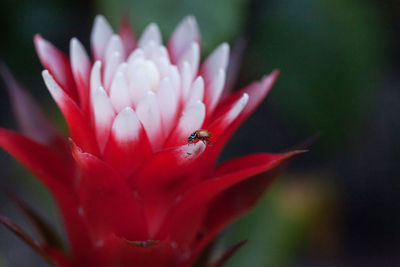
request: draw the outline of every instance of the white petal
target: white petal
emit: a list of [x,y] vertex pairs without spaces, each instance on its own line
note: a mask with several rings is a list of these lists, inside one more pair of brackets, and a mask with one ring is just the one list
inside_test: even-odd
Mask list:
[[203,76],[205,79],[207,84],[211,81],[217,72],[221,69],[226,70],[228,64],[229,56],[229,46],[227,43],[223,43],[214,50],[208,57],[205,61],[202,66],[202,72]]
[[145,57],[145,54],[143,50],[144,49],[138,48],[134,50],[129,56],[127,60],[128,64],[134,64],[132,63],[138,59],[143,59],[144,61]]
[[203,103],[199,101],[184,110],[178,124],[177,129],[176,128],[179,138],[183,138],[188,136],[195,131],[199,129],[200,129],[203,124],[205,117],[205,107]]
[[167,77],[162,80],[157,96],[157,98],[160,110],[162,122],[163,127],[165,136],[168,136],[170,132],[175,125],[176,117],[177,116],[178,100],[175,93],[175,90],[172,85],[170,79]]
[[72,38],[70,42],[70,54],[71,66],[74,76],[76,82],[78,82],[78,74],[85,84],[85,88],[86,87],[88,86],[89,78],[90,67],[91,63],[89,58],[84,47],[83,46],[77,38]]
[[142,48],[148,44],[149,42],[153,41],[155,44],[160,45],[162,44],[162,40],[160,31],[157,24],[153,23],[152,23],[148,25],[143,32],[138,42],[138,46],[141,48]]
[[197,143],[186,145],[181,146],[182,153],[181,155],[181,159],[179,160],[193,160],[193,158],[195,158],[201,155],[204,151],[207,145],[202,142],[197,142]]
[[105,89],[109,92],[111,84],[112,81],[115,73],[118,67],[122,62],[123,60],[122,55],[118,52],[114,52],[110,57],[106,59],[106,64],[104,72],[104,81]]
[[110,25],[105,18],[101,15],[97,15],[95,19],[94,24],[91,35],[91,44],[93,55],[95,60],[102,60],[104,57],[105,52],[107,44],[113,33],[113,31]]
[[109,136],[111,128],[115,115],[113,107],[105,91],[101,86],[96,91],[94,98],[94,118],[96,130],[97,139],[101,152],[103,152]]
[[198,69],[200,57],[200,51],[199,44],[195,43],[192,43],[189,48],[188,48],[180,59],[180,64],[181,64],[186,61],[188,62],[191,68],[192,74],[191,72],[192,78],[196,76],[198,72]]
[[189,16],[184,18],[182,22],[177,26],[172,35],[169,45],[172,56],[173,62],[178,62],[180,57],[190,45],[193,42],[199,42],[200,38],[200,34],[198,28],[195,18],[193,16]]
[[162,128],[160,112],[155,94],[152,92],[148,92],[146,96],[140,101],[136,109],[136,113],[145,130],[154,152],[161,148],[164,141],[164,136],[162,130]]
[[92,68],[91,72],[90,81],[90,98],[93,103],[94,96],[98,88],[103,86],[101,79],[101,61],[97,60],[99,61],[96,61]]
[[249,98],[248,94],[246,93],[243,94],[243,95],[233,106],[225,115],[224,121],[225,120],[224,125],[225,123],[227,124],[231,123],[242,111],[248,102]]
[[141,125],[139,121],[135,112],[130,107],[126,107],[117,115],[113,123],[112,128],[113,135],[118,141],[122,143],[124,142],[138,140],[139,136],[139,132],[141,128]]
[[147,92],[151,91],[151,86],[146,74],[144,70],[140,68],[138,68],[132,72],[128,69],[128,74],[130,78],[129,83],[129,94],[131,102],[136,107],[141,100],[147,93]]
[[186,60],[185,62],[183,62],[181,70],[181,94],[183,102],[187,102],[186,101],[189,95],[189,91],[192,83],[193,78],[192,75],[192,71],[190,65]]
[[186,106],[190,106],[199,101],[203,101],[204,93],[204,81],[202,77],[200,75],[194,82],[191,89],[190,90],[190,95],[189,99],[185,104]]
[[65,98],[64,100],[65,94],[64,95],[63,90],[57,83],[51,75],[48,70],[43,70],[42,72],[42,76],[47,87],[52,97],[56,103],[60,106],[62,106],[65,100]]
[[110,58],[111,55],[116,52],[120,53],[123,59],[125,59],[125,50],[121,39],[119,35],[115,34],[110,38],[110,39],[107,45],[105,55],[105,59]]
[[125,108],[131,105],[128,88],[128,86],[123,70],[120,70],[115,73],[114,79],[111,85],[110,94],[110,100],[113,105],[113,106],[117,112],[119,112]]
[[168,70],[168,76],[175,90],[177,98],[178,97],[179,100],[179,98],[181,94],[181,79],[180,74],[177,67],[171,64]]
[[216,76],[212,79],[210,84],[206,87],[206,97],[205,102],[206,100],[207,113],[211,115],[219,101],[222,92],[224,87],[226,75],[225,76],[225,72],[223,69],[219,69],[219,70]]

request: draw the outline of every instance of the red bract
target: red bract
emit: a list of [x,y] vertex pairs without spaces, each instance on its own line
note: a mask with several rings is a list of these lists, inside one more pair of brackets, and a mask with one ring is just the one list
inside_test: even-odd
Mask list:
[[[263,100],[278,76],[278,70],[234,93],[224,90],[230,47],[223,43],[200,65],[200,36],[194,18],[188,17],[176,28],[166,47],[162,44],[160,32],[156,24],[150,24],[137,42],[127,21],[123,21],[119,34],[115,34],[105,19],[99,15],[95,20],[91,38],[92,61],[77,38],[70,41],[70,58],[39,35],[34,38],[37,53],[45,69],[42,74],[47,88],[63,114],[68,125],[70,136],[69,140],[63,138],[44,116],[32,99],[13,79],[7,71],[3,70],[24,135],[0,128],[0,145],[29,169],[48,187],[59,207],[69,241],[70,250],[65,253],[44,240],[36,242],[21,234],[38,251],[50,261],[61,266],[191,266],[205,247],[227,224],[250,209],[272,181],[278,165],[300,151],[295,151],[279,154],[256,154],[228,161],[218,166],[216,162],[222,149],[232,134]],[[187,138],[197,129],[208,129],[212,134],[212,146],[206,146],[202,141],[187,145]],[[3,223],[15,230],[15,225],[2,218]]]

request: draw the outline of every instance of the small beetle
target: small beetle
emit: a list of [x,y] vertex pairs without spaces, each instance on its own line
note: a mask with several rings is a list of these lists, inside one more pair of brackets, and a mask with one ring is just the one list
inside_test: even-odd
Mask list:
[[187,140],[188,144],[193,143],[194,143],[198,140],[200,140],[205,144],[209,145],[211,144],[211,140],[208,139],[212,137],[212,136],[210,132],[208,130],[204,129],[201,129],[197,130],[190,135]]

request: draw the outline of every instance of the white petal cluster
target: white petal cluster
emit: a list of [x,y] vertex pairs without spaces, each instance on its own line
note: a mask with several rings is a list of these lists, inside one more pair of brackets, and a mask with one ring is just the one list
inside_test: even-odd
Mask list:
[[[95,63],[89,68],[89,100],[92,119],[95,128],[100,149],[104,149],[111,131],[115,132],[117,137],[134,138],[136,132],[126,133],[127,129],[138,132],[143,127],[154,151],[161,149],[166,140],[171,134],[179,138],[184,138],[202,126],[207,114],[212,114],[220,98],[225,82],[226,71],[229,55],[229,46],[225,43],[216,48],[200,68],[200,49],[199,42],[200,36],[195,19],[191,17],[185,18],[177,27],[170,40],[168,49],[163,45],[160,31],[157,25],[153,23],[146,27],[137,43],[136,49],[129,54],[127,54],[120,36],[114,32],[104,17],[99,15],[95,20],[91,37],[91,47]],[[77,39],[73,38],[71,42],[71,59],[74,77],[78,71],[84,76],[86,67],[90,62],[84,48]],[[128,120],[135,120],[126,124],[121,123]]]

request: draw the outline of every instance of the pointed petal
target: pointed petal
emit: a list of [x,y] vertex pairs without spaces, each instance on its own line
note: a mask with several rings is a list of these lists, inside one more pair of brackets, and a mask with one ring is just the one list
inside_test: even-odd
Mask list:
[[214,77],[217,72],[221,69],[225,71],[226,71],[228,65],[229,55],[229,46],[227,43],[223,43],[214,50],[208,57],[204,62],[201,67],[201,74],[204,78],[206,83],[206,85],[208,85]]
[[147,93],[151,91],[151,85],[147,75],[144,69],[145,68],[136,67],[132,67],[130,64],[128,67],[128,76],[130,80],[129,81],[129,92],[131,104],[132,102],[135,107],[137,107],[140,102],[147,94]]
[[185,145],[161,151],[153,155],[149,160],[145,162],[135,175],[131,178],[129,182],[132,188],[136,188],[145,209],[148,220],[150,235],[152,239],[162,223],[171,204],[178,195],[188,187],[194,183],[197,178],[196,173],[196,159],[204,152],[206,145],[200,142],[192,145]]
[[113,52],[106,60],[106,62],[104,72],[104,81],[105,89],[108,93],[110,90],[111,83],[114,77],[114,75],[118,67],[123,61],[122,55],[118,52]]
[[[124,68],[120,69],[115,73],[114,79],[111,85],[110,94],[110,100],[116,112],[120,112],[122,110],[126,107],[131,106],[131,101],[130,101],[128,84],[127,83],[124,72]],[[127,66],[122,64],[121,64],[123,66]]]
[[190,90],[192,83],[193,79],[192,75],[192,71],[190,65],[186,60],[185,62],[183,62],[180,68],[181,80],[181,99],[182,103],[185,103],[190,95]]
[[56,139],[61,140],[62,138],[59,132],[45,115],[32,96],[28,94],[24,88],[17,82],[5,65],[1,64],[0,69],[0,74],[2,75],[7,87],[14,113],[17,119],[17,121],[24,135],[42,144],[49,145],[56,141]]
[[139,103],[136,109],[137,116],[142,124],[145,130],[154,152],[161,148],[165,138],[162,131],[162,125],[160,111],[157,101],[157,99],[154,93],[150,91]]
[[190,134],[199,129],[201,129],[205,118],[205,108],[204,104],[200,101],[196,102],[196,103],[184,110],[175,129],[172,134],[169,138],[167,144],[169,146],[181,145],[185,143]]
[[46,147],[36,143],[29,139],[12,131],[7,130],[0,128],[0,146],[4,149],[24,165],[28,169],[49,189],[56,201],[60,209],[63,216],[63,221],[66,227],[71,246],[74,254],[78,256],[86,250],[90,245],[87,233],[86,225],[79,216],[76,203],[73,197],[73,190],[75,183],[74,167],[65,164],[65,161]]
[[119,35],[115,34],[113,34],[109,40],[106,47],[105,55],[105,59],[107,59],[111,56],[116,52],[118,52],[121,56],[124,61],[125,57],[125,49],[123,45],[122,41]]
[[168,49],[170,52],[172,58],[172,62],[176,64],[180,59],[181,56],[193,42],[200,44],[200,40],[201,38],[195,18],[193,16],[189,16],[183,19],[183,20],[177,27],[172,34],[170,39],[168,43]]
[[80,148],[73,144],[73,156],[80,167],[81,177],[78,194],[79,198],[79,202],[82,206],[84,216],[88,222],[92,236],[97,245],[101,245],[108,234],[112,233],[130,240],[146,240],[147,236],[146,224],[142,210],[137,199],[135,199],[130,189],[122,178],[112,168],[102,161],[91,154],[83,152]]
[[84,116],[81,111],[76,104],[59,86],[47,70],[43,70],[42,74],[44,81],[54,100],[57,104],[61,111],[68,125],[70,133],[75,142],[80,145],[87,151],[97,154],[98,152],[97,144],[93,138],[94,137],[93,132],[89,125],[87,120]]
[[77,86],[80,102],[80,106],[84,113],[88,115],[89,109],[89,104],[90,104],[89,100],[90,86],[89,87],[90,74],[91,62],[87,54],[85,49],[78,39],[72,38],[70,42],[70,58],[72,70],[75,82]]
[[180,61],[179,65],[182,64],[184,63],[182,62],[188,62],[190,66],[191,71],[191,75],[192,79],[197,76],[198,72],[199,63],[200,59],[200,51],[199,44],[197,43],[192,43],[182,56],[180,59]]
[[191,93],[190,94],[189,99],[186,104],[186,107],[190,106],[199,101],[203,101],[204,93],[204,81],[202,77],[200,76],[198,77],[197,77],[193,84],[191,90],[190,88]]
[[131,176],[142,163],[151,155],[152,151],[151,147],[144,130],[135,113],[130,107],[127,107],[118,114],[113,123],[110,139],[106,147],[104,154],[104,160],[114,167],[121,176],[126,179]]
[[[191,190],[186,192],[182,199],[169,213],[160,233],[162,237],[167,237],[184,246],[190,245],[197,233],[205,217],[207,210],[210,206],[211,201],[218,197],[240,183],[249,179],[255,175],[272,169],[276,167],[282,162],[300,152],[295,151],[281,154],[263,154],[253,155],[238,159],[232,161],[226,165],[222,165],[220,169],[215,174],[215,178],[207,180],[195,187]],[[239,191],[241,196],[253,193],[254,192]],[[178,225],[186,225],[185,230]],[[267,181],[271,182],[272,177],[268,177]],[[223,219],[226,217],[215,215]],[[242,203],[240,202],[232,202],[231,205],[235,203]],[[237,188],[241,191],[241,185]]]
[[176,95],[175,90],[169,78],[167,77],[163,79],[160,85],[159,91],[157,95],[158,105],[159,105],[162,122],[163,128],[163,132],[167,137],[175,125],[176,121],[177,114],[178,108],[178,99]]
[[209,230],[198,244],[196,250],[201,250],[209,242],[224,228],[234,219],[249,211],[256,203],[281,170],[279,165],[298,154],[304,153],[305,151],[298,150],[279,154],[258,154],[250,155],[228,161],[219,166],[214,174],[218,177],[227,177],[225,181],[233,182],[230,186],[211,202],[205,218],[204,227]]
[[103,152],[108,140],[110,133],[112,124],[116,114],[110,100],[107,95],[103,88],[99,87],[94,97],[94,119],[96,130],[97,141],[101,152]]
[[[208,163],[203,163],[208,166],[213,166],[226,143],[236,130],[243,122],[258,106],[272,87],[279,73],[278,71],[274,71],[268,76],[264,77],[261,81],[255,82],[225,99],[219,104],[212,117],[209,121],[213,123],[207,128],[213,129],[211,133],[220,132],[219,137],[214,139],[212,150],[209,150],[210,154],[207,155],[207,159]],[[248,101],[244,108],[235,119],[228,124],[219,122],[224,120],[225,115],[224,114],[233,107],[234,103],[243,97],[244,93],[248,94]]]
[[133,28],[130,26],[130,22],[128,17],[127,16],[123,16],[120,25],[118,34],[120,36],[124,46],[126,55],[128,55],[135,49],[136,45],[136,39]]
[[91,44],[92,54],[95,61],[98,60],[104,60],[105,53],[107,44],[113,33],[113,30],[105,18],[101,15],[97,15],[94,21],[94,24],[92,29],[91,38]]
[[101,75],[101,68],[102,64],[100,60],[99,60],[94,63],[94,64],[91,71],[90,82],[90,96],[91,106],[93,106],[93,104],[94,96],[98,88],[100,87],[104,88]]
[[146,47],[149,43],[153,42],[157,45],[161,45],[162,43],[162,41],[160,29],[159,29],[157,24],[153,23],[151,23],[145,28],[138,42],[138,46],[141,48],[142,48]]
[[66,55],[55,47],[49,42],[37,34],[34,38],[34,42],[37,53],[42,64],[44,68],[49,70],[49,71],[54,77],[57,82],[61,87],[74,102],[79,103],[79,99],[74,80],[69,59]]
[[213,113],[220,99],[225,83],[225,72],[223,69],[219,69],[217,73],[212,79],[208,85],[205,89],[205,102],[207,110],[207,116],[212,116]]

